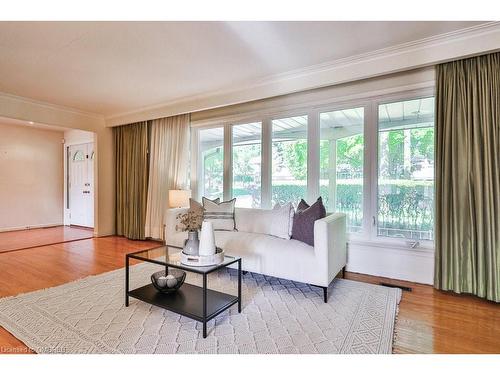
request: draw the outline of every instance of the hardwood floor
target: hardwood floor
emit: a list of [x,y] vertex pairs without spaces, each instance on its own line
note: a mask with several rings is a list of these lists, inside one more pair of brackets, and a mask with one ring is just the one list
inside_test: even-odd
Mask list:
[[68,226],[54,226],[56,227],[41,228],[37,228],[26,230],[4,232],[0,232],[0,253],[35,247],[43,246],[66,242],[91,238],[94,236],[93,229],[80,227]]
[[[430,286],[347,272],[345,278],[370,283],[390,282],[414,288],[412,292],[403,292],[396,328],[396,335],[394,349],[394,353],[500,353],[500,305],[470,296],[464,296],[436,291]],[[158,243],[151,241],[132,241],[119,237],[104,237],[40,247],[0,254],[0,297],[14,295],[58,285],[87,276],[101,273],[123,267],[124,263],[124,254],[153,246]],[[0,353],[30,353],[29,349],[4,329],[0,327]]]
[[350,273],[346,273],[346,278],[354,280],[372,283],[388,282],[412,288],[411,292],[403,291],[396,327],[396,337],[393,349],[394,353],[500,353],[500,304],[488,301],[469,295],[461,295],[436,290],[431,286],[372,276]]
[[[102,273],[124,267],[124,254],[152,247],[159,244],[153,241],[133,241],[120,237],[102,237],[84,240],[34,248],[6,253],[0,253],[0,297],[10,296],[59,285],[88,276]],[[28,348],[4,329],[0,327],[0,353],[25,353],[30,352]]]

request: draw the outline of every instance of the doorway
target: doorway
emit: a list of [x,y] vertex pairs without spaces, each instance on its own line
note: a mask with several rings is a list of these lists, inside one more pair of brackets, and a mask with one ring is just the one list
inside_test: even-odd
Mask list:
[[72,225],[93,228],[94,226],[94,143],[87,143],[72,145],[68,146],[67,157],[67,187],[68,185],[67,208],[69,211],[69,223]]

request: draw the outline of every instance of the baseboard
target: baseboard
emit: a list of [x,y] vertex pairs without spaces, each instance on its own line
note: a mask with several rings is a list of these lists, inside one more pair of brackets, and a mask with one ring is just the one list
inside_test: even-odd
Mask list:
[[58,227],[64,225],[64,224],[60,222],[58,223],[38,224],[33,224],[16,227],[4,228],[0,228],[0,232],[12,232],[17,230],[38,229],[43,228]]

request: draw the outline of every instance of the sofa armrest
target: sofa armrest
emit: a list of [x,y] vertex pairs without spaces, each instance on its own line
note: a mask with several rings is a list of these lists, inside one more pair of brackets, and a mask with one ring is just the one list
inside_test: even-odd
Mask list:
[[316,221],[314,227],[314,247],[315,255],[318,259],[318,266],[322,268],[324,277],[323,286],[328,286],[330,283],[346,264],[347,259],[346,232],[346,215],[343,213],[335,213]]
[[188,211],[188,208],[171,208],[166,211],[165,220],[165,238],[166,244],[170,243],[168,241],[169,237],[179,232],[176,228],[179,222],[177,219],[177,215],[182,214]]

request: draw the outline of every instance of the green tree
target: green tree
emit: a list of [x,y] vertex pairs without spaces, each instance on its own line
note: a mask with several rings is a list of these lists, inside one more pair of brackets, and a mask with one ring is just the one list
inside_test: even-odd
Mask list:
[[205,188],[206,194],[210,196],[219,194],[222,190],[223,178],[223,154],[222,147],[218,147],[206,151],[203,153],[203,157],[205,178]]
[[337,164],[346,164],[350,165],[352,169],[358,171],[362,170],[363,165],[364,151],[364,138],[362,134],[355,135],[343,138],[337,140]]
[[[364,153],[364,138],[362,134],[358,134],[336,140],[337,165],[343,164],[344,165],[349,165],[352,171],[362,172]],[[320,166],[322,175],[321,178],[328,178],[330,153],[330,141],[326,140],[321,140],[320,145]]]
[[284,144],[284,160],[285,164],[292,174],[295,179],[299,180],[303,180],[307,179],[307,140],[296,140],[298,141],[288,142]]
[[422,157],[431,160],[434,158],[434,128],[424,128],[422,129],[413,129],[411,133],[411,141],[412,155]]

